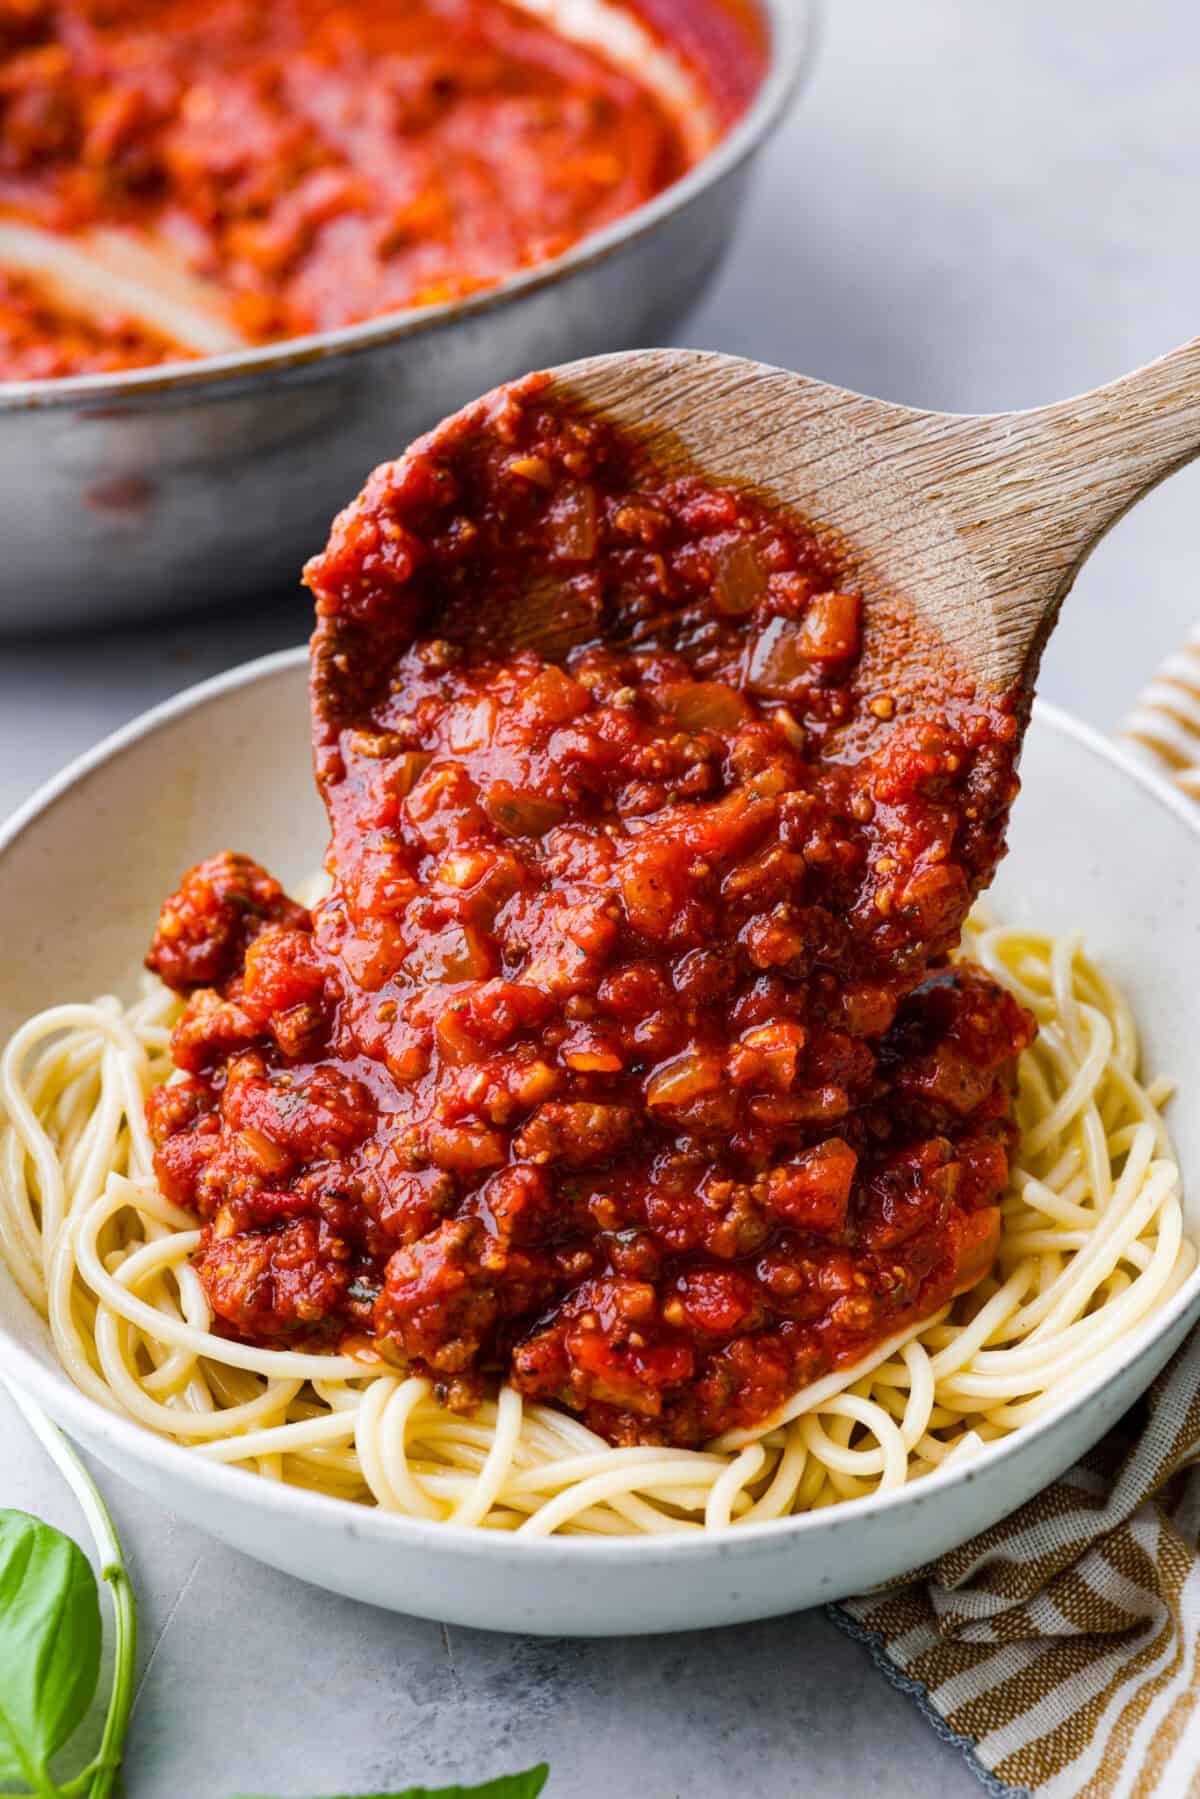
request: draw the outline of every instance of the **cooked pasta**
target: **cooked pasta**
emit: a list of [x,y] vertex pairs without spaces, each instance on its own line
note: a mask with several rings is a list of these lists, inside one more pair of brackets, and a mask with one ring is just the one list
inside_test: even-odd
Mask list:
[[1078,933],[1054,938],[974,920],[962,947],[1037,1016],[1040,1034],[1020,1060],[1016,1112],[1022,1138],[1004,1207],[999,1257],[991,1275],[949,1308],[886,1343],[865,1362],[808,1386],[760,1430],[728,1433],[702,1450],[612,1446],[573,1417],[504,1388],[468,1416],[442,1409],[427,1380],[406,1376],[381,1359],[258,1348],[218,1335],[191,1258],[201,1236],[195,1221],[157,1191],[143,1109],[146,1092],[170,1076],[169,1036],[180,1002],[153,980],[129,1008],[112,997],[45,1010],[18,1030],[0,1062],[0,1251],[26,1298],[46,1317],[63,1367],[90,1398],[185,1446],[190,1454],[420,1519],[546,1535],[687,1532],[735,1527],[889,1490],[956,1463],[1045,1414],[1128,1356],[1137,1337],[1191,1272],[1197,1256],[1184,1234],[1179,1170],[1162,1113],[1169,1085],[1140,1077],[1138,1033],[1128,1002],[1086,954]]

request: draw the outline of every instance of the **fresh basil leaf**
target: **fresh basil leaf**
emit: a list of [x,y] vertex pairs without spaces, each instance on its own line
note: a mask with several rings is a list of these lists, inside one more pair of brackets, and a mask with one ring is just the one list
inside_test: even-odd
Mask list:
[[[356,1796],[338,1795],[334,1799],[536,1799],[545,1786],[549,1771],[548,1765],[543,1763],[523,1773],[498,1777],[481,1785],[467,1787],[460,1785],[435,1789],[423,1787],[408,1788],[400,1792]],[[266,1799],[260,1795],[241,1795],[237,1799]]]
[[102,1631],[96,1581],[87,1558],[70,1538],[25,1512],[0,1509],[0,1781],[22,1780],[45,1791],[47,1764],[82,1721],[96,1689],[101,1659]]

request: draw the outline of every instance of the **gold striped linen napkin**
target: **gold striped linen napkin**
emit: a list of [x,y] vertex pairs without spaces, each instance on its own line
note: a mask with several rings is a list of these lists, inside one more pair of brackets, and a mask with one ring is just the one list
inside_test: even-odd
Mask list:
[[[866,1645],[891,1683],[911,1694],[939,1735],[961,1749],[968,1767],[997,1799],[1200,1799],[1200,1329],[1196,1330],[1139,1403],[1089,1456],[993,1529],[888,1588],[829,1608],[836,1623]],[[1197,627],[1187,646],[1164,664],[1118,732],[1125,746],[1200,803],[1200,633]]]
[[1200,802],[1200,625],[1196,626],[1184,648],[1167,660],[1121,727],[1119,735],[1125,745],[1162,772],[1166,772],[1188,796]]

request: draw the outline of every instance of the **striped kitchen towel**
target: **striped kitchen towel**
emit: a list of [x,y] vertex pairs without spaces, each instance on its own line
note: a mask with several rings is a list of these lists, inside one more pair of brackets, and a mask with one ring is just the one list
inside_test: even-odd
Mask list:
[[1192,798],[1200,802],[1200,626],[1196,627],[1184,648],[1166,661],[1118,732],[1124,743],[1161,772],[1166,772]]
[[[997,1799],[1200,1799],[1200,1335],[1197,1330],[1130,1414],[1088,1457],[998,1526],[894,1586],[831,1608],[835,1622],[868,1645],[885,1675],[915,1698],[939,1734],[961,1748],[970,1768]],[[1200,628],[1148,687],[1119,733],[1126,745],[1200,802]]]

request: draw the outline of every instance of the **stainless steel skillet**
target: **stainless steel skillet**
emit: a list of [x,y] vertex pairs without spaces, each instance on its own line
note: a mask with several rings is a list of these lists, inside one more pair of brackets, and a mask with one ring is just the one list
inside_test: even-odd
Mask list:
[[168,614],[296,582],[301,562],[322,543],[332,516],[375,463],[472,396],[525,369],[670,338],[684,313],[698,300],[730,246],[755,157],[795,91],[814,44],[814,0],[754,0],[769,42],[768,66],[757,95],[740,122],[677,185],[555,260],[465,301],[423,308],[260,349],[116,374],[0,385],[0,635]]

